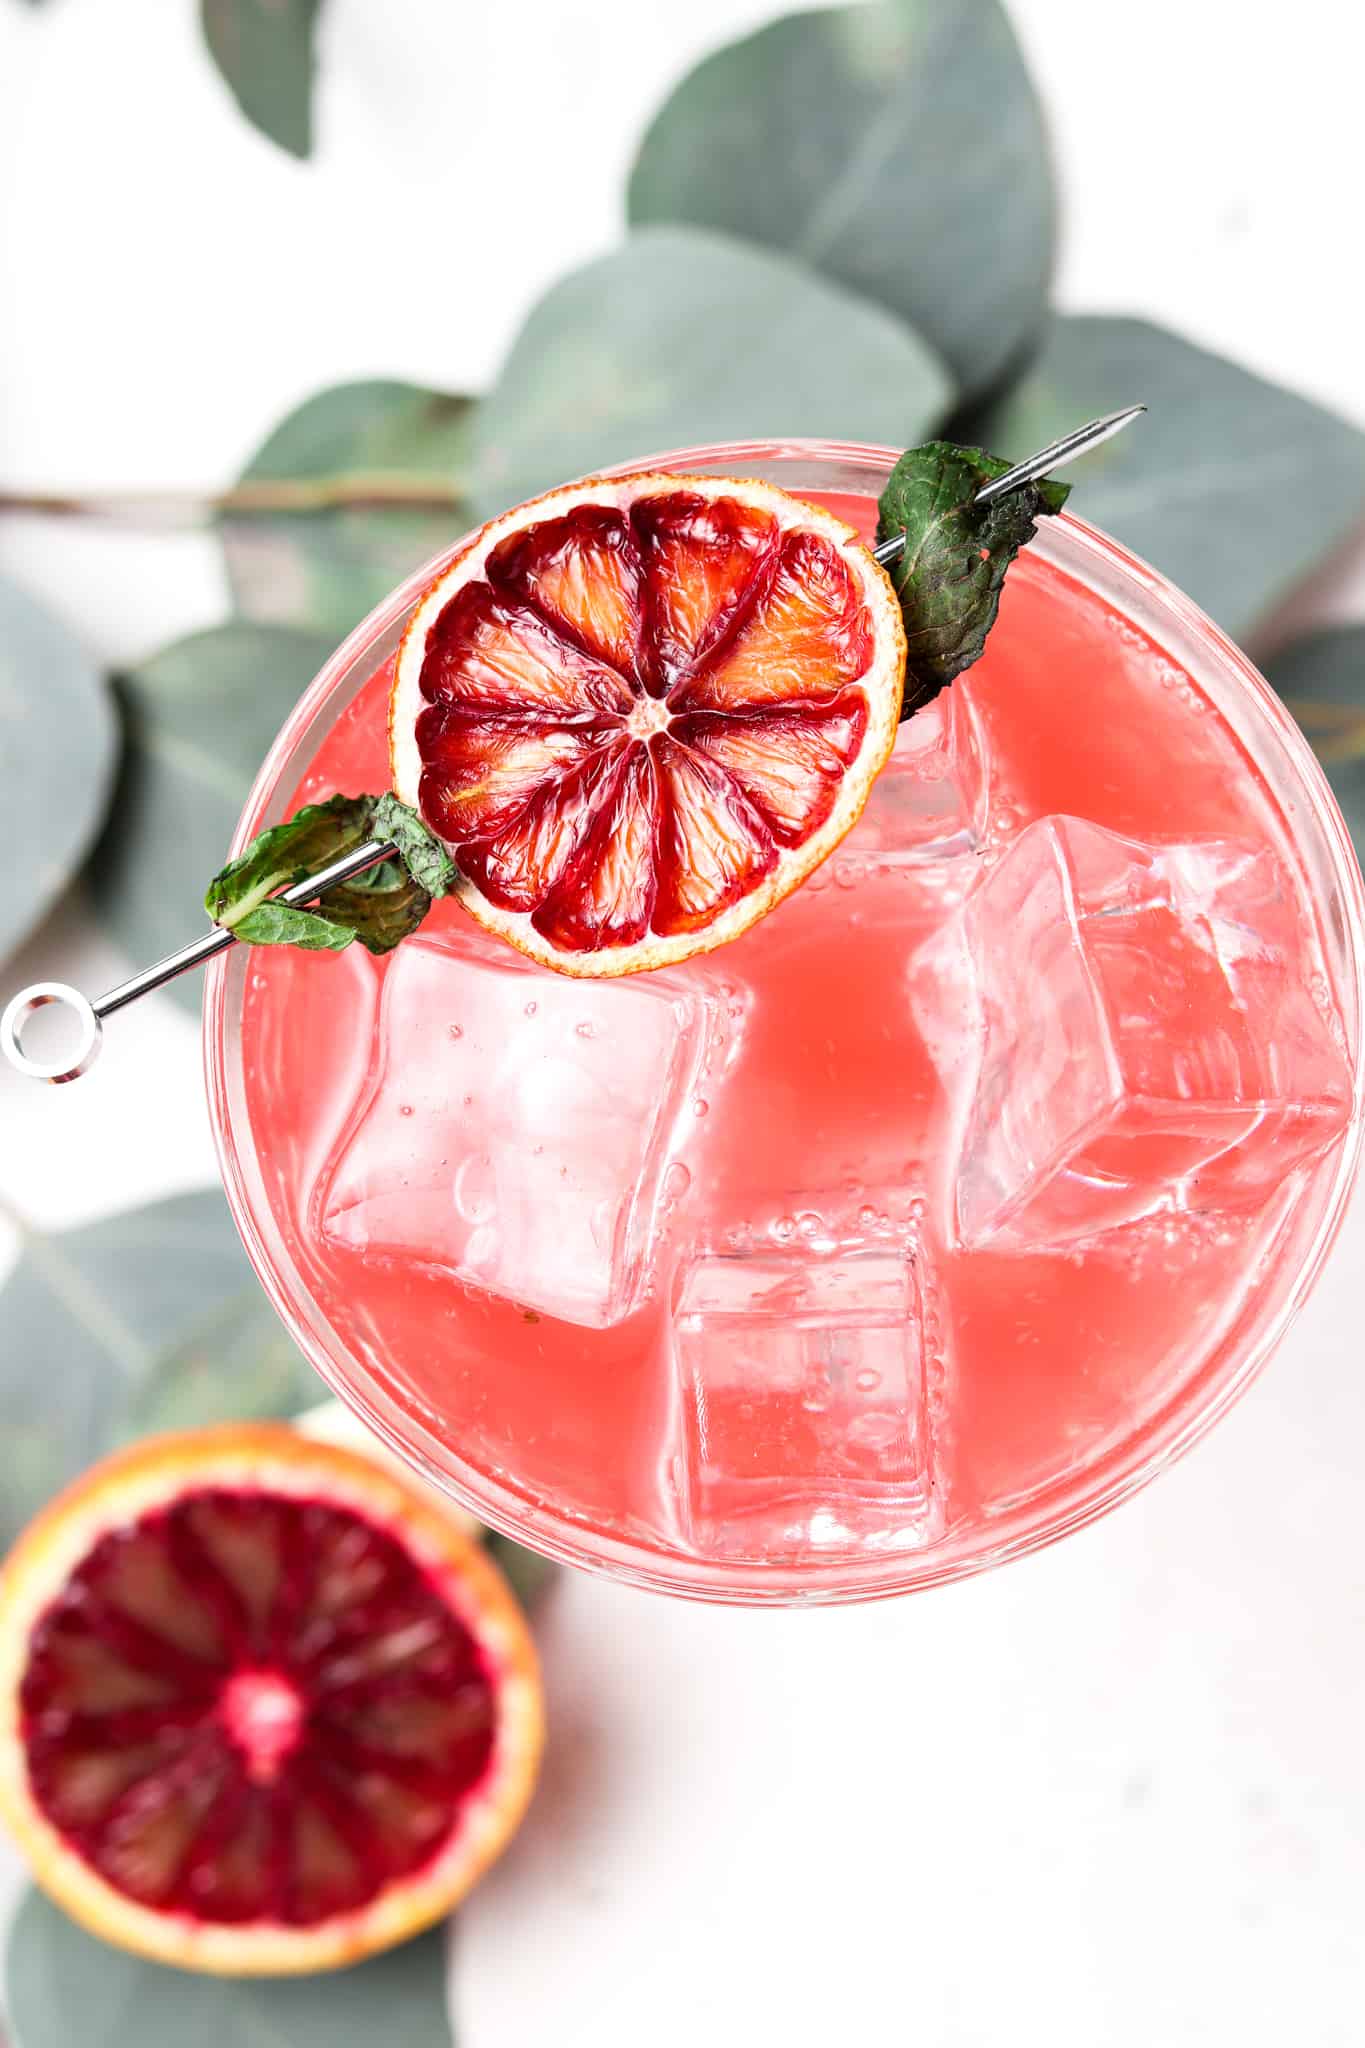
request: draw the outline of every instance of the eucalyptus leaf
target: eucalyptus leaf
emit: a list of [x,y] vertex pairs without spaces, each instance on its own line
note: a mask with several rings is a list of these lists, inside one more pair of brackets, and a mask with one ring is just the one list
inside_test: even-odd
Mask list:
[[395,381],[369,380],[323,390],[290,413],[271,433],[249,462],[238,487],[288,485],[280,495],[293,509],[228,512],[221,520],[221,537],[234,599],[239,612],[257,620],[324,627],[340,638],[401,581],[455,539],[463,526],[462,497],[467,485],[473,400]]
[[116,1434],[121,1442],[164,1431],[198,1428],[227,1422],[291,1418],[319,1399],[319,1378],[299,1351],[242,1257],[239,1264],[240,1285],[201,1308],[178,1340],[157,1353],[150,1367],[139,1375],[119,1413]]
[[447,2015],[445,1940],[440,1928],[348,1969],[299,1978],[233,1980],[168,1969],[104,1944],[81,1930],[35,1889],[22,1899],[9,1939],[6,1962],[6,2005],[16,2048],[184,2048],[196,2042],[207,2048],[375,2048],[452,2048],[453,2038]]
[[1088,418],[1131,402],[1146,402],[1148,417],[1072,465],[1073,509],[1164,571],[1235,637],[1244,637],[1365,518],[1365,436],[1331,412],[1145,321],[1105,316],[1056,317],[1034,365],[1007,397],[964,422],[963,435],[1015,460]]
[[[147,963],[184,943],[203,926],[202,892],[207,878],[220,869],[246,795],[281,723],[334,647],[330,636],[236,622],[179,640],[120,679],[118,688],[125,708],[126,747],[108,827],[96,850],[89,877],[99,912],[136,962]],[[197,977],[184,977],[170,986],[177,999],[197,1009],[201,1000]]]
[[891,0],[787,16],[706,58],[672,93],[645,135],[630,181],[627,210],[632,223],[688,222],[776,248],[898,314],[932,344],[968,393],[988,389],[1036,336],[1043,324],[1055,245],[1056,204],[1044,118],[1010,25],[997,0]]
[[1292,711],[1321,760],[1359,852],[1365,855],[1365,625],[1326,627],[1286,646],[1264,663],[1265,674]]
[[[220,1192],[213,1190],[177,1197],[59,1234],[29,1233],[0,1294],[0,1324],[6,1336],[0,1361],[0,1441],[5,1445],[5,1474],[0,1490],[0,1550],[59,1486],[105,1452],[148,1389],[171,1369],[167,1361],[202,1354],[217,1318],[226,1317],[239,1329],[251,1303],[267,1309]],[[267,1347],[274,1337],[263,1317],[260,1336]]]
[[64,627],[23,591],[0,579],[0,798],[5,820],[6,878],[0,897],[0,958],[10,952],[43,918],[79,866],[104,818],[119,750],[115,708],[99,671]]
[[271,140],[296,157],[307,158],[312,149],[312,98],[315,66],[314,33],[322,0],[200,0],[201,27],[215,64],[247,119]]
[[536,1608],[557,1577],[558,1567],[553,1560],[520,1544],[498,1531],[486,1529],[482,1532],[484,1545],[505,1576],[522,1607],[529,1612]]
[[530,312],[493,392],[478,406],[473,431],[478,508],[484,516],[570,477],[691,443],[798,435],[905,444],[931,429],[952,397],[949,376],[927,346],[896,318],[780,256],[715,235],[682,228],[657,228],[636,233],[619,249],[558,281]]
[[879,501],[878,539],[903,537],[903,548],[888,569],[900,597],[907,645],[903,718],[929,702],[980,656],[997,615],[1006,574],[1020,547],[1033,537],[1039,517],[1059,512],[1069,493],[1067,483],[1045,479],[1010,491],[984,505],[977,501],[983,485],[1005,473],[1010,464],[983,451],[938,441],[905,451],[893,469]]

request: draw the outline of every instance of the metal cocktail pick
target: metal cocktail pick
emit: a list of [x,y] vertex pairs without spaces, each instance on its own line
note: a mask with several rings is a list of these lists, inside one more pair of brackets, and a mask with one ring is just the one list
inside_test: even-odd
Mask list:
[[[13,1066],[28,1077],[58,1084],[75,1079],[90,1067],[101,1046],[103,1020],[235,944],[236,933],[220,925],[92,1001],[74,988],[61,982],[40,982],[23,989],[9,1002],[0,1021],[0,1048]],[[983,505],[1039,477],[1105,442],[1147,409],[1140,403],[1085,424],[1002,474],[979,490],[975,502]],[[396,854],[397,849],[387,841],[370,840],[282,892],[276,900],[289,905],[302,905]],[[51,1004],[63,1005],[76,1016],[78,1044],[59,1058],[43,1061],[25,1054],[21,1041],[25,1025],[37,1011]],[[905,534],[891,536],[872,551],[883,567],[896,559],[905,544]]]

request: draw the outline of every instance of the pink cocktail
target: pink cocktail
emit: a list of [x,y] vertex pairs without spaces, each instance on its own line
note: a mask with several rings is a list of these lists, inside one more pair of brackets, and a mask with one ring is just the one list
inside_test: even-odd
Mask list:
[[[382,1434],[487,1519],[558,1555],[675,1591],[753,1601],[886,1593],[958,1574],[1044,1541],[1115,1502],[1201,1431],[1262,1362],[1316,1273],[1341,1212],[1359,1140],[1360,878],[1332,798],[1293,724],[1243,658],[1179,595],[1101,535],[1062,517],[1018,560],[984,660],[905,726],[856,831],[786,904],[716,954],[625,981],[570,981],[523,960],[446,902],[386,960],[257,948],[216,971],[207,1016],[209,1067],[229,1194],[265,1285],[318,1369]],[[386,786],[388,665],[421,578],[361,627],[310,690],[264,767],[238,839],[318,795]],[[871,530],[890,451],[791,446],[693,451],[659,467],[763,476]]]

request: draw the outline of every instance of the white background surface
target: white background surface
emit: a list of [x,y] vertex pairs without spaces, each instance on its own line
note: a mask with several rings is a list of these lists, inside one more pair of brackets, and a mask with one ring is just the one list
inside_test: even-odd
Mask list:
[[[1365,1378],[1360,1369],[1365,1207],[1358,1203],[1316,1297],[1267,1375],[1211,1441],[1134,1505],[1058,1549],[975,1584],[876,1609],[761,1616],[695,1609],[566,1578],[544,1625],[554,1739],[545,1791],[518,1845],[461,1918],[454,1983],[461,2048],[656,2048],[767,2039],[795,2048],[875,2040],[933,2048],[1143,2048],[1355,2044],[1365,2038],[1361,1903],[1365,1871]],[[524,0],[515,10],[442,0],[329,0],[316,158],[296,166],[243,123],[199,49],[192,0],[0,0],[0,480],[39,487],[210,486],[226,481],[277,414],[328,381],[375,373],[478,389],[539,288],[613,238],[632,140],[667,84],[706,47],[767,17],[765,0]],[[1068,214],[1058,287],[1064,306],[1143,311],[1365,420],[1357,237],[1362,17],[1349,0],[1305,0],[1271,18],[1215,0],[1150,0],[1140,11],[1073,0],[1015,0],[1013,13],[1051,109]],[[180,1011],[145,1004],[80,1089],[34,1092],[0,1075],[0,1195],[42,1224],[75,1220],[212,1178],[193,1027]],[[123,660],[223,615],[225,591],[213,544],[11,520],[0,524],[0,565],[64,608],[102,659]],[[103,987],[120,964],[70,905],[5,977],[56,974]],[[1360,550],[1313,595],[1308,615],[1365,615]],[[421,273],[430,287],[398,299],[394,279]]]

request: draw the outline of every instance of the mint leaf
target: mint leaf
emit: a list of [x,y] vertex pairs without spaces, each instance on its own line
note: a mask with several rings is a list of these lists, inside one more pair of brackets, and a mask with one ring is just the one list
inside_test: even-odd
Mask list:
[[429,829],[416,811],[402,803],[392,792],[379,797],[374,810],[373,824],[376,835],[394,842],[410,875],[433,897],[449,894],[457,878],[457,869],[445,846]]
[[247,915],[279,891],[297,883],[359,845],[369,836],[376,800],[370,797],[349,798],[337,795],[323,803],[303,807],[288,820],[257,835],[244,854],[227,864],[213,879],[205,896],[205,908],[213,921],[236,931]]
[[[385,953],[418,928],[430,907],[432,895],[401,860],[389,860],[346,883],[338,884],[307,908],[279,903],[277,895],[372,838],[398,838],[394,813],[405,809],[389,797],[336,795],[323,803],[303,807],[292,818],[259,834],[243,855],[228,864],[212,881],[204,899],[210,918],[250,944],[294,944],[309,950],[342,950],[355,939],[376,955]],[[430,849],[418,842],[425,829],[410,813],[402,829],[425,869],[433,867]]]
[[[390,860],[327,892],[315,907],[321,914],[351,928],[359,942],[374,955],[385,954],[418,929],[431,906],[432,895],[414,878],[402,860]],[[372,827],[372,837],[386,836]]]
[[290,944],[309,950],[343,951],[358,935],[354,926],[304,908],[268,902],[246,913],[232,927],[241,940],[257,945]]
[[980,657],[996,617],[1006,573],[1018,550],[1034,535],[1038,518],[1061,510],[1070,487],[1047,479],[1009,492],[982,507],[974,503],[978,489],[1010,468],[1008,461],[939,440],[905,451],[895,466],[879,501],[878,542],[904,532],[906,546],[888,570],[900,597],[907,639],[906,678],[902,718],[912,715]]

